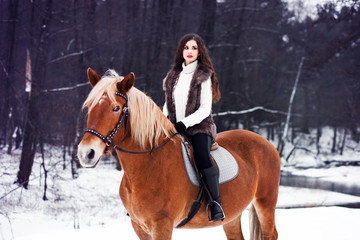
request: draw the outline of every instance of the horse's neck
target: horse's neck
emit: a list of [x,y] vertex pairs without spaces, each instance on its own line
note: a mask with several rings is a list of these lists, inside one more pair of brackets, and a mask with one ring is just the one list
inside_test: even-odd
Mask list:
[[[179,140],[174,138],[175,141],[169,141],[163,146],[157,149],[151,153],[137,154],[118,152],[119,159],[125,173],[130,176],[148,175],[155,174],[156,176],[156,171],[162,171],[162,168],[170,167],[168,165],[177,161],[176,156],[181,156],[181,150]],[[145,150],[151,150],[149,145],[146,149],[142,149],[129,138],[127,138],[122,142],[121,147],[124,149],[136,152],[141,152]],[[160,145],[168,139],[164,135],[159,142]]]

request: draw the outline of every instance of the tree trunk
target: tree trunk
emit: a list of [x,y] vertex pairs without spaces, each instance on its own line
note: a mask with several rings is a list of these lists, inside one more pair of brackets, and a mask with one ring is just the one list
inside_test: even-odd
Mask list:
[[344,128],[344,133],[340,148],[340,155],[343,155],[343,153],[346,141],[347,130],[348,129]]
[[41,109],[42,97],[41,92],[43,88],[46,75],[46,69],[47,57],[49,46],[49,27],[51,20],[52,4],[52,0],[48,0],[46,4],[41,25],[41,29],[39,39],[38,52],[35,63],[31,93],[30,99],[27,104],[28,110],[28,114],[25,125],[23,145],[19,169],[16,182],[21,185],[27,190],[30,175],[32,170],[36,149],[42,129]]
[[319,122],[318,120],[317,133],[316,141],[317,155],[321,154],[320,153],[320,139],[322,135],[322,130]]
[[72,157],[71,162],[72,175],[73,179],[76,179],[78,177],[78,173],[77,170],[80,166],[79,162],[77,158],[77,147],[79,143],[80,142],[84,132],[84,130],[83,126],[85,125],[84,122],[84,116],[85,116],[84,112],[80,109],[78,113],[77,119],[75,132],[75,136],[72,147],[73,147]]
[[217,1],[215,0],[202,0],[202,9],[200,18],[200,22],[199,33],[202,37],[204,40],[205,44],[208,44],[212,42],[214,35],[214,30],[216,13]]
[[46,201],[48,200],[46,193],[47,193],[47,182],[48,170],[46,168],[45,161],[44,144],[42,137],[40,137],[40,148],[41,152],[42,160],[41,166],[44,172],[44,185],[43,200]]
[[39,112],[38,111],[35,103],[36,101],[35,97],[28,101],[28,115],[26,121],[23,145],[19,169],[16,182],[22,185],[27,189],[28,183],[32,168],[38,140],[38,116]]
[[296,130],[294,124],[293,124],[291,132],[291,143],[294,144],[294,141],[296,137]]
[[14,52],[16,41],[16,27],[18,19],[18,0],[10,0],[8,4],[9,4],[9,16],[7,29],[5,33],[5,56],[6,62],[4,63],[1,62],[3,70],[2,70],[4,78],[4,82],[0,88],[3,88],[1,92],[1,96],[4,100],[2,101],[0,121],[2,122],[1,127],[1,136],[3,136],[4,145],[8,144],[8,153],[11,154],[12,144],[12,134],[16,127],[15,121],[14,112],[17,111],[17,107],[13,85],[14,81],[14,71],[15,67],[14,58],[15,52]]
[[[75,127],[73,131],[72,130],[73,135],[71,137],[72,142],[69,145],[69,149],[72,149],[71,158],[71,166],[72,178],[75,179],[78,177],[78,173],[77,168],[78,170],[79,164],[77,158],[77,146],[79,142],[79,137],[83,133],[78,129],[80,128],[81,130],[82,122],[80,119],[81,110],[80,110],[76,118],[72,119]],[[79,18],[80,14],[78,12],[78,2],[74,0],[73,5],[73,9],[74,31],[75,47],[75,51],[78,52],[83,49],[80,49],[85,46],[85,40],[84,40],[86,33],[85,31],[80,29],[84,29],[79,27],[79,21],[81,23],[81,19]],[[79,55],[75,71],[75,75],[77,79],[82,79],[82,76],[85,76],[86,73],[81,70],[85,69],[84,62],[84,55]],[[85,95],[84,90],[78,88],[77,94],[79,101],[77,101],[78,109],[81,109],[81,103],[81,99],[83,99]],[[93,19],[90,21],[94,21]]]
[[292,92],[289,102],[289,104],[287,116],[284,128],[283,134],[279,142],[279,144],[278,148],[280,156],[282,156],[282,153],[284,148],[285,142],[288,132],[288,130],[290,122],[291,115],[294,99],[297,89],[298,83],[299,81],[302,68],[303,65],[304,57],[302,57],[300,62],[297,74]]
[[335,124],[334,128],[333,141],[331,152],[334,153],[336,152],[336,146],[337,132],[337,127]]
[[309,128],[309,91],[305,88],[303,88],[304,98],[304,111],[303,115],[302,120],[301,132],[308,134],[310,133]]

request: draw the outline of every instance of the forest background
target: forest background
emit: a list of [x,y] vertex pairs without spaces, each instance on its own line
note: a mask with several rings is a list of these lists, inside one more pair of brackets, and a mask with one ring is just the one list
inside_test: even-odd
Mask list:
[[[360,5],[358,1],[335,1],[316,6],[316,16],[304,16],[292,10],[302,8],[305,1],[292,1],[293,8],[289,8],[288,2],[277,0],[123,0],[119,1],[103,0],[0,0],[0,108],[0,148],[7,149],[8,155],[16,148],[22,148],[17,182],[27,186],[36,151],[43,151],[45,144],[63,146],[64,166],[71,163],[74,176],[76,176],[76,147],[85,127],[86,111],[80,109],[91,88],[87,81],[86,71],[89,66],[102,74],[110,67],[123,75],[133,71],[136,76],[136,87],[145,92],[161,107],[165,101],[161,82],[171,66],[179,38],[186,33],[194,32],[203,37],[210,53],[220,84],[222,99],[213,106],[214,116],[219,131],[240,128],[256,131],[266,130],[265,138],[279,140],[278,149],[282,153],[281,139],[294,140],[298,134],[309,133],[311,128],[316,130],[315,145],[321,137],[323,127],[331,127],[334,135],[331,152],[343,151],[346,137],[351,137],[354,142],[360,141]],[[340,143],[336,142],[340,133],[343,137]]]

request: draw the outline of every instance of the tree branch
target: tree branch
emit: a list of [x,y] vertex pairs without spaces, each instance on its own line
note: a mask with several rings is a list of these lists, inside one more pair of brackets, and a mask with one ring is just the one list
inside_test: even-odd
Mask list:
[[45,89],[41,92],[49,93],[47,92],[55,92],[66,91],[71,90],[76,88],[86,86],[90,84],[87,82],[83,83],[77,84],[75,86],[67,87],[59,88],[49,89]]
[[84,51],[82,50],[78,52],[71,53],[60,57],[52,60],[46,64],[49,64],[60,61],[66,59],[70,57],[78,56],[83,54],[92,50],[93,49],[89,49]]
[[[260,110],[271,113],[276,114],[287,115],[288,113],[282,111],[269,109],[266,108],[261,106],[257,106],[250,109],[239,111],[228,111],[224,112],[216,113],[213,114],[214,118],[216,116],[236,115],[245,114],[250,113],[255,111]],[[294,115],[298,116],[302,116],[299,114],[294,114]]]
[[0,61],[0,62],[2,66],[4,72],[6,76],[7,78],[8,76],[8,70],[7,72],[6,68],[1,60]]

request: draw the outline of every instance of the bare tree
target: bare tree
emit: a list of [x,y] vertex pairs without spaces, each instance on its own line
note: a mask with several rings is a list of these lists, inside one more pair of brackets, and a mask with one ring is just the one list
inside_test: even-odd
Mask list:
[[16,182],[26,188],[27,188],[29,179],[32,169],[34,158],[40,135],[42,130],[41,103],[43,99],[42,90],[44,87],[45,77],[46,71],[47,55],[49,48],[49,31],[52,15],[52,0],[48,0],[45,4],[41,22],[41,29],[38,41],[37,54],[34,69],[32,81],[31,95],[27,107],[28,114],[26,120],[23,145],[19,168]]
[[199,33],[203,38],[206,44],[207,44],[211,43],[214,37],[214,30],[216,18],[216,11],[217,1],[215,0],[202,0],[201,14],[200,21],[200,26],[198,31]]
[[281,138],[281,140],[279,140],[279,144],[278,148],[280,156],[282,156],[282,154],[284,147],[286,139],[288,132],[290,121],[292,110],[294,102],[294,98],[296,93],[299,81],[302,68],[304,59],[304,57],[302,57],[300,62],[294,85],[290,98],[289,103],[286,121],[284,127],[283,134]]
[[7,27],[5,34],[5,41],[3,49],[5,52],[5,57],[4,61],[0,58],[0,69],[1,74],[0,75],[3,80],[1,84],[1,97],[0,118],[2,122],[1,127],[1,135],[3,138],[4,145],[8,144],[8,153],[11,154],[12,144],[12,136],[14,131],[17,126],[18,122],[18,116],[17,112],[18,110],[16,102],[17,102],[14,82],[15,68],[15,64],[14,57],[16,53],[15,51],[16,41],[16,31],[18,20],[18,10],[19,0],[9,0],[8,3],[8,11],[9,15],[6,21]]

